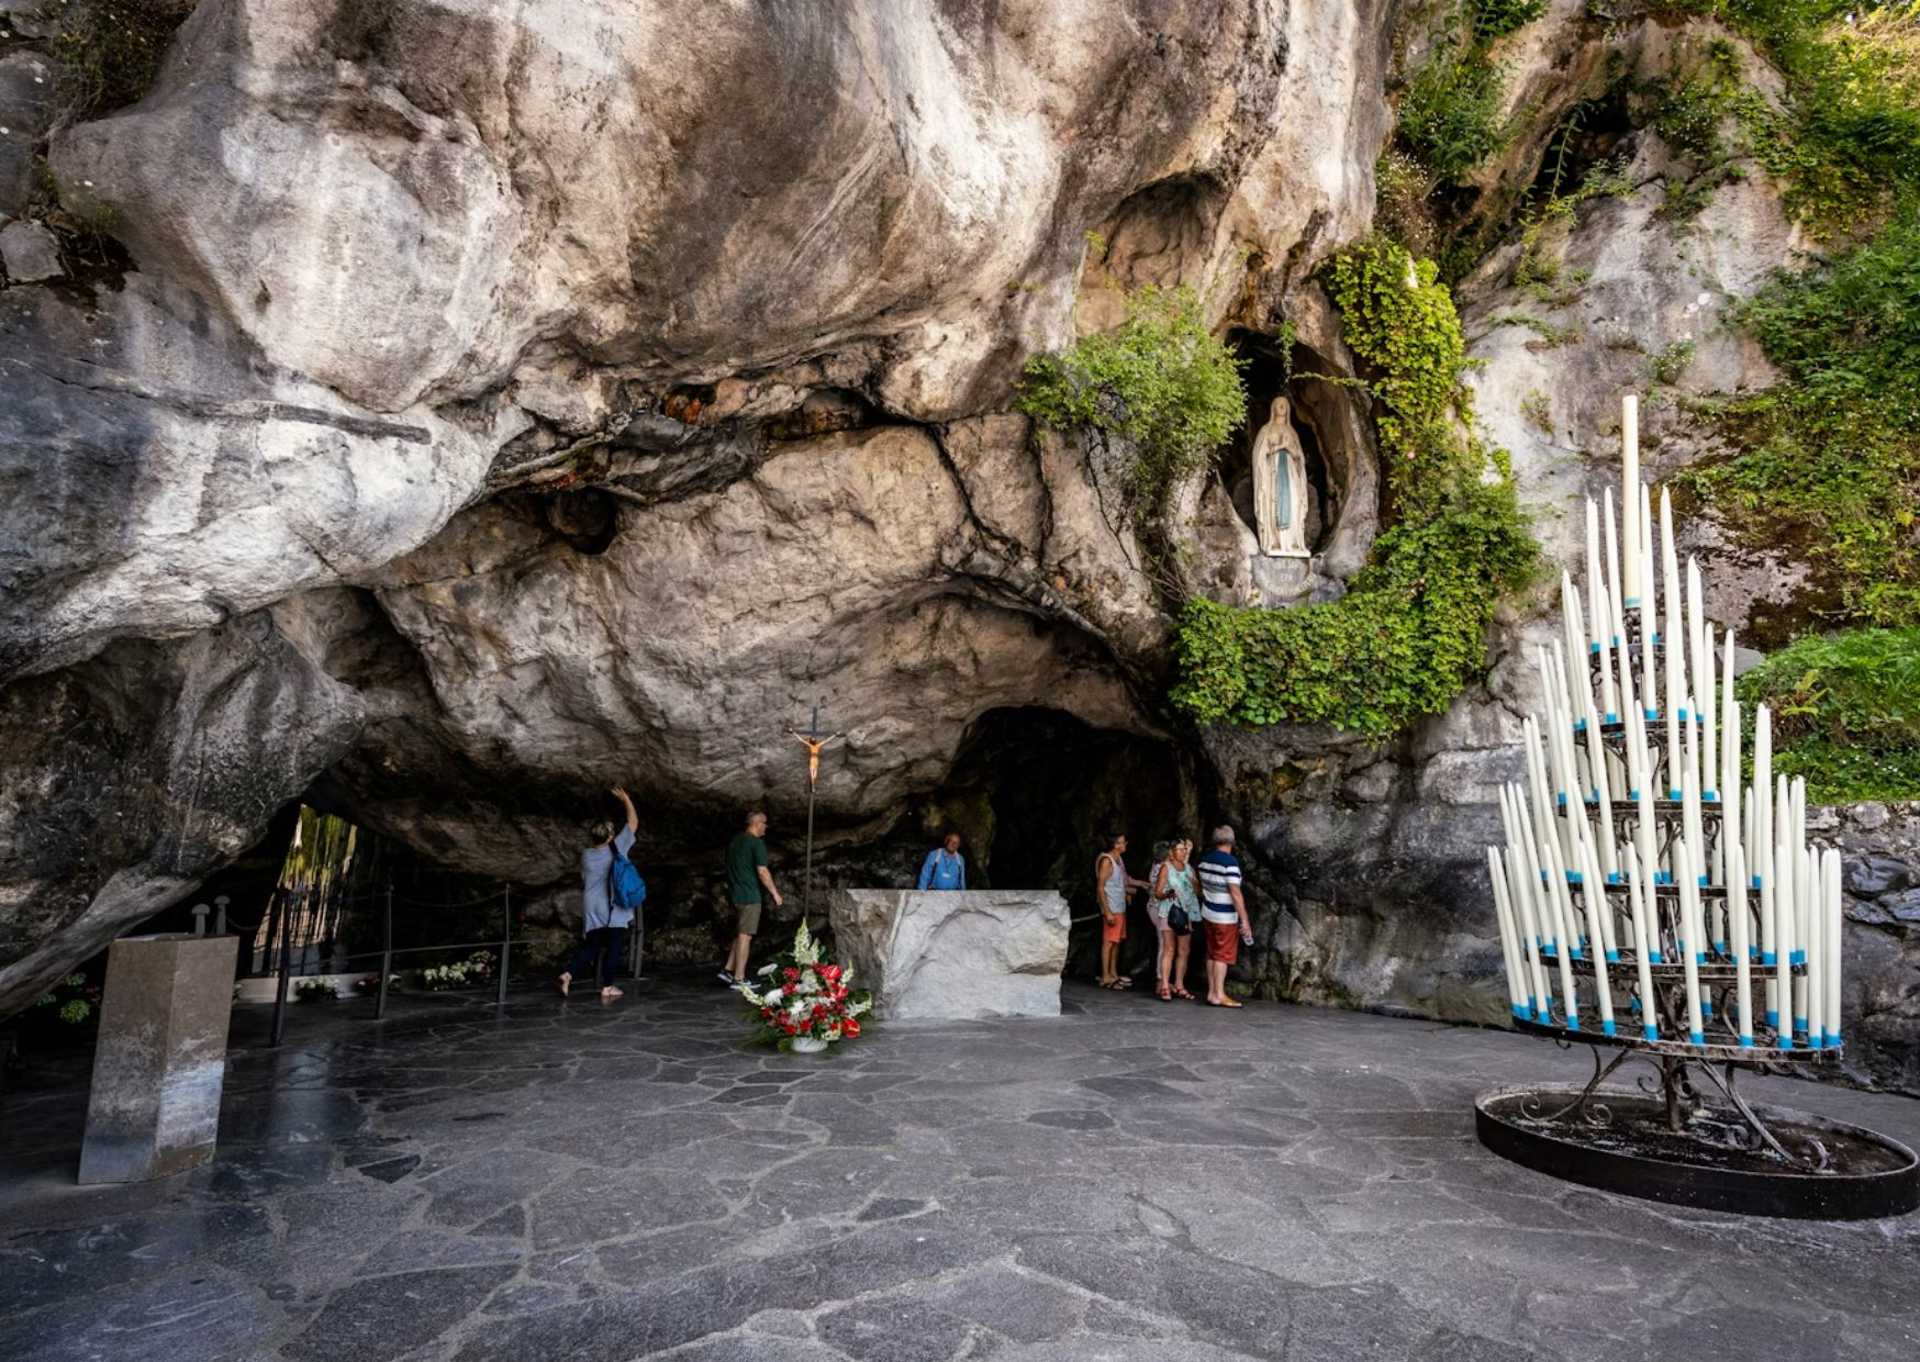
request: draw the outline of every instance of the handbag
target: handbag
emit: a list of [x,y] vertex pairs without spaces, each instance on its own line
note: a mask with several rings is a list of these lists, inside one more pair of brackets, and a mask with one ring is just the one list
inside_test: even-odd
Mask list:
[[1184,906],[1176,901],[1169,910],[1167,917],[1167,923],[1170,931],[1177,936],[1187,936],[1191,934],[1192,926],[1190,917]]

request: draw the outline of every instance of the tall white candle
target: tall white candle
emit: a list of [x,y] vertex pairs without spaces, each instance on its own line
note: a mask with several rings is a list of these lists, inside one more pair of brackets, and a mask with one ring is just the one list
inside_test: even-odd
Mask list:
[[[1710,803],[1719,799],[1718,706],[1716,667],[1713,645],[1713,631],[1710,624],[1703,628],[1703,645],[1699,671],[1700,677],[1698,695],[1702,725],[1702,776],[1703,800]],[[1710,864],[1708,872],[1711,880],[1718,878]]]
[[1487,850],[1489,874],[1493,892],[1511,1013],[1518,1018],[1527,1018],[1526,990],[1520,984],[1521,971],[1518,962],[1518,942],[1513,926],[1513,907],[1508,893],[1505,861],[1497,848],[1489,846]]
[[1592,842],[1583,837],[1581,849],[1585,867],[1581,896],[1589,935],[1596,948],[1593,954],[1593,974],[1597,1008],[1603,1034],[1611,1036],[1616,1033],[1611,994],[1611,980],[1608,959],[1618,960],[1617,952],[1599,948],[1612,935],[1604,920],[1611,914],[1606,891]]
[[1638,553],[1641,569],[1639,616],[1642,647],[1642,671],[1641,698],[1647,721],[1651,723],[1659,722],[1661,703],[1655,666],[1656,652],[1654,645],[1658,635],[1657,605],[1652,546],[1645,489],[1639,489],[1640,509],[1635,519],[1640,542]]
[[1558,900],[1552,894],[1552,884],[1561,878],[1563,868],[1559,835],[1554,825],[1553,805],[1538,725],[1529,717],[1524,723],[1529,764],[1529,784],[1534,796],[1533,807],[1527,818],[1527,830],[1541,878],[1541,891],[1546,911],[1542,919],[1546,952],[1551,957],[1562,954],[1562,927],[1557,910]]
[[1842,1048],[1841,944],[1843,900],[1842,889],[1842,859],[1838,849],[1828,848],[1823,855],[1824,923],[1826,942],[1825,961],[1827,984],[1824,995],[1826,1009],[1825,1042],[1829,1049]]
[[1526,802],[1516,785],[1512,790],[1510,802],[1515,815],[1524,872],[1531,897],[1537,968],[1534,982],[1538,991],[1539,1021],[1551,1021],[1554,996],[1551,965],[1545,946],[1552,931],[1552,909],[1547,897],[1547,876],[1541,864],[1538,840],[1534,833]]
[[1621,576],[1621,548],[1622,538],[1616,526],[1615,503],[1612,488],[1607,488],[1603,495],[1603,510],[1606,563],[1606,585],[1610,608],[1611,644],[1617,649],[1625,634],[1625,606]]
[[1786,776],[1776,776],[1772,799],[1774,845],[1772,867],[1776,965],[1776,995],[1778,1048],[1792,1049],[1794,989],[1791,966],[1794,949],[1794,912],[1793,908],[1794,862],[1790,844],[1791,804]]
[[1679,952],[1684,964],[1684,978],[1690,1042],[1695,1045],[1705,1044],[1702,1002],[1697,957],[1697,916],[1694,910],[1698,892],[1697,877],[1692,849],[1687,838],[1683,835],[1674,841],[1675,878],[1678,883],[1681,908],[1679,920],[1683,937],[1679,944]]
[[1803,860],[1808,922],[1806,941],[1806,985],[1809,1046],[1814,1049],[1825,1048],[1824,1031],[1826,1012],[1824,1004],[1825,970],[1824,875],[1819,852],[1807,847]]
[[[1752,785],[1753,811],[1747,847],[1751,877],[1760,891],[1759,912],[1762,964],[1770,971],[1776,965],[1777,938],[1772,796],[1770,708],[1763,703],[1756,706],[1754,780]],[[1770,1027],[1778,1024],[1777,983],[1771,972],[1766,983],[1766,1022]]]
[[1747,887],[1744,860],[1740,844],[1723,829],[1723,835],[1728,837],[1728,864],[1726,877],[1732,948],[1736,971],[1737,1034],[1741,1047],[1752,1047],[1754,1043],[1754,1022],[1749,943],[1749,918],[1746,903]]
[[[1662,927],[1657,890],[1658,880],[1658,854],[1654,808],[1653,780],[1650,773],[1641,783],[1637,796],[1635,840],[1637,860],[1645,887],[1645,900],[1649,918],[1653,963],[1660,963],[1664,960]],[[1646,753],[1645,718],[1640,717],[1635,720],[1642,753]]]
[[[1735,873],[1730,855],[1733,848],[1739,845],[1743,828],[1742,780],[1740,712],[1733,685],[1734,633],[1731,629],[1726,632],[1722,666],[1720,671],[1723,742],[1720,783],[1722,806],[1722,845],[1723,873],[1730,888]],[[1743,856],[1740,875],[1746,875]],[[1751,1029],[1751,1019],[1743,1019],[1743,1023]],[[1746,884],[1743,878],[1743,905]],[[1751,940],[1750,930],[1745,938]]]
[[1624,605],[1630,609],[1639,604],[1642,591],[1641,566],[1638,554],[1640,540],[1637,521],[1640,499],[1640,483],[1637,408],[1637,396],[1630,393],[1622,396],[1623,491],[1622,508],[1624,537],[1630,550],[1625,562],[1624,591]]
[[1537,905],[1541,886],[1533,852],[1518,816],[1519,786],[1509,784],[1501,788],[1502,812],[1507,825],[1509,853],[1507,863],[1512,903],[1516,910],[1515,926],[1522,939],[1522,954],[1525,962],[1529,1016],[1544,1021],[1539,1009],[1552,998],[1546,984],[1539,951],[1541,941]]
[[1683,596],[1673,538],[1670,494],[1663,486],[1660,505],[1661,543],[1661,582],[1664,605],[1662,639],[1666,685],[1664,700],[1667,721],[1669,776],[1669,799],[1682,798],[1682,783],[1677,770],[1683,749],[1684,736],[1682,730],[1689,718],[1685,657],[1686,639],[1682,607]]
[[1635,940],[1636,961],[1643,1037],[1648,1040],[1659,1040],[1656,1003],[1650,965],[1659,958],[1657,930],[1657,910],[1653,901],[1654,892],[1650,879],[1641,872],[1634,847],[1625,848],[1626,869]]
[[1819,1005],[1819,964],[1817,958],[1818,946],[1809,929],[1819,916],[1812,910],[1811,899],[1816,881],[1811,850],[1803,842],[1796,846],[1796,872],[1798,877],[1796,903],[1800,924],[1797,940],[1803,972],[1795,980],[1795,1026],[1805,1034],[1809,1047],[1820,1048],[1819,1030],[1824,1018]]
[[1587,532],[1588,614],[1590,625],[1590,655],[1599,663],[1599,707],[1607,724],[1617,722],[1618,701],[1613,680],[1609,630],[1612,613],[1608,600],[1605,573],[1603,569],[1597,505],[1591,497],[1586,499]]

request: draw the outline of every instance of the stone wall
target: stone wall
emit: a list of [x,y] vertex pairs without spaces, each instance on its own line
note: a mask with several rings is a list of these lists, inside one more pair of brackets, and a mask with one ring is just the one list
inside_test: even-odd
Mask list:
[[1848,1077],[1854,1080],[1920,1096],[1920,802],[1888,804],[1872,802],[1808,811],[1810,836],[1839,845],[1844,855],[1843,1022]]

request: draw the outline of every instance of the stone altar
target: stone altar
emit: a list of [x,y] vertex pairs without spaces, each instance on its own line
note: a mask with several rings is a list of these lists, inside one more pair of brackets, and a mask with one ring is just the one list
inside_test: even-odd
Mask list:
[[961,1019],[1059,1016],[1059,983],[1068,947],[1069,909],[1063,897],[1055,891],[918,891],[852,889],[835,891],[829,904],[837,958],[856,972],[856,986],[872,990],[877,1015],[889,1020]]
[[78,1180],[82,1184],[132,1182],[163,1177],[198,1165],[212,1156],[217,1133],[239,937],[168,934],[120,938],[111,945]]

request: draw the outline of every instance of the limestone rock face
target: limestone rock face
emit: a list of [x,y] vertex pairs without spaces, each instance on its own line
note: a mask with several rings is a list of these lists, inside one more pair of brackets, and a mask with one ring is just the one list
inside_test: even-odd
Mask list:
[[[621,779],[647,797],[647,854],[704,857],[744,800],[796,807],[788,730],[820,698],[851,739],[820,789],[825,831],[842,842],[884,832],[942,779],[983,711],[1045,707],[1104,728],[1155,734],[1167,624],[1119,486],[1127,453],[1039,435],[1009,411],[1020,365],[1118,310],[1120,291],[1146,282],[1193,285],[1211,311],[1271,305],[1368,224],[1374,158],[1387,131],[1385,0],[976,3],[965,0],[717,7],[680,0],[199,1],[142,101],[54,133],[46,156],[70,215],[107,223],[125,253],[73,280],[8,287],[0,316],[0,775],[26,809],[52,765],[105,758],[52,720],[73,693],[104,709],[160,789],[193,782],[199,743],[241,742],[228,718],[193,710],[194,686],[241,618],[263,620],[275,641],[242,683],[273,691],[245,734],[259,814],[223,811],[228,841],[304,791],[454,867],[541,886],[565,875],[597,789]],[[90,874],[42,873],[39,831],[0,879],[0,1012],[134,915],[186,893],[219,855],[166,857],[153,869],[145,823]],[[44,54],[35,38],[7,57],[10,100]]]
[[835,892],[830,903],[837,958],[856,971],[856,985],[873,991],[876,1015],[887,1020],[945,1020],[1013,1016],[1059,1016],[1060,973],[1066,961],[1069,915],[1067,901],[1056,892],[975,890],[939,892],[848,889]]

